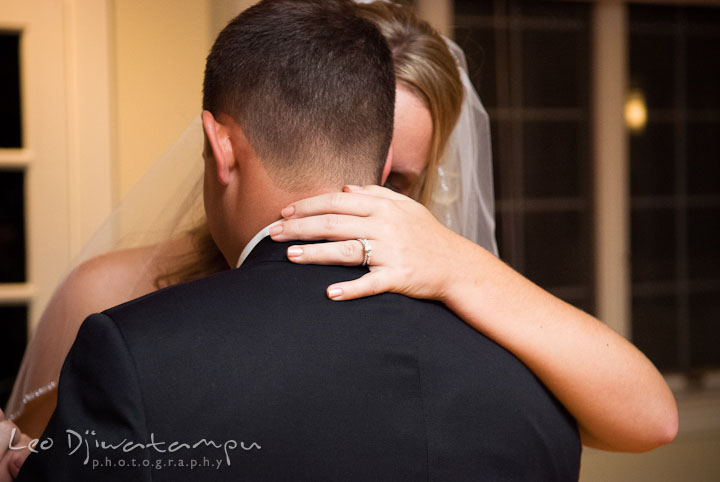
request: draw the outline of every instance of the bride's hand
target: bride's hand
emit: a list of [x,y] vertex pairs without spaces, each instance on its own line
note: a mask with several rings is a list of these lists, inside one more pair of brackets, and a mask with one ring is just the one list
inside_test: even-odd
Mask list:
[[329,193],[298,201],[282,210],[285,221],[271,230],[271,237],[276,241],[307,240],[328,240],[332,242],[289,247],[287,254],[290,261],[301,264],[359,265],[363,262],[364,248],[358,238],[368,239],[372,249],[369,265],[370,272],[356,280],[335,284],[328,287],[327,294],[332,300],[348,300],[390,291],[418,298],[444,300],[454,266],[462,256],[462,250],[475,245],[454,233],[439,223],[425,207],[409,198],[379,186],[346,186],[341,193]]
[[9,447],[26,447],[30,441],[29,437],[21,433],[17,427],[11,422],[5,419],[4,413],[0,409],[0,482],[11,482],[16,478],[23,463],[29,452],[27,449],[17,450]]

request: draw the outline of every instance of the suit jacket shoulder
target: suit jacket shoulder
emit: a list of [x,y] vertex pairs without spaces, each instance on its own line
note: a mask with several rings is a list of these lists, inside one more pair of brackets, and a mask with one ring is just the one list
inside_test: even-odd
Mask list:
[[[361,267],[299,266],[285,261],[286,245],[266,240],[260,243],[243,267],[155,293],[103,312],[104,323],[113,322],[113,336],[122,341],[122,364],[134,377],[122,377],[99,396],[99,400],[118,397],[122,407],[143,412],[129,427],[164,442],[207,443],[179,455],[184,461],[222,460],[221,470],[207,466],[191,472],[186,466],[152,471],[153,480],[193,480],[211,477],[218,480],[366,481],[577,480],[581,447],[574,420],[518,359],[470,327],[439,303],[386,294],[347,302],[332,302],[324,293],[330,283],[356,278],[367,271]],[[79,375],[63,369],[59,406],[64,405],[62,383]],[[116,416],[124,427],[127,416]],[[88,350],[87,343],[72,350]]]

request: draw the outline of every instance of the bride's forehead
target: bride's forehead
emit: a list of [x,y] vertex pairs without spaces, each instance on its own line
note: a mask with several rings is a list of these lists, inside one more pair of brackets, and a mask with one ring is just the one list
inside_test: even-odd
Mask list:
[[393,165],[412,171],[419,172],[424,168],[427,162],[432,136],[432,118],[429,110],[421,99],[410,89],[399,83],[396,92],[395,119],[393,142]]

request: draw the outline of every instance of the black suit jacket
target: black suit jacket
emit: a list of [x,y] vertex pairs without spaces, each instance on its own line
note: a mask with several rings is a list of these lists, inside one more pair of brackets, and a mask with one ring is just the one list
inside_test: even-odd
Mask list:
[[18,480],[128,480],[355,481],[577,481],[581,448],[575,421],[530,371],[510,353],[464,323],[441,304],[388,294],[347,302],[328,301],[324,291],[330,283],[359,277],[365,268],[294,265],[285,259],[287,245],[265,238],[238,269],[160,291],[89,317],[83,324],[60,375],[58,406],[42,439],[46,445],[28,458]]

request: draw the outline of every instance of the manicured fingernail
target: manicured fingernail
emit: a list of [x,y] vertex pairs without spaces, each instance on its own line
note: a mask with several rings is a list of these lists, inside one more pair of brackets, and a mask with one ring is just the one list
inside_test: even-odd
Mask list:
[[288,256],[293,257],[297,257],[302,255],[304,250],[300,247],[293,246],[293,247],[288,248],[287,253]]
[[284,218],[288,218],[294,214],[295,212],[295,207],[296,206],[292,205],[281,210],[281,214]]
[[342,296],[343,292],[343,290],[339,288],[332,288],[328,289],[328,297],[332,299],[338,298],[338,297]]
[[353,185],[347,185],[345,186],[348,190],[353,191],[363,190],[361,186]]
[[282,224],[278,224],[280,225],[273,226],[269,231],[270,235],[273,236],[280,234],[283,232],[283,228]]

